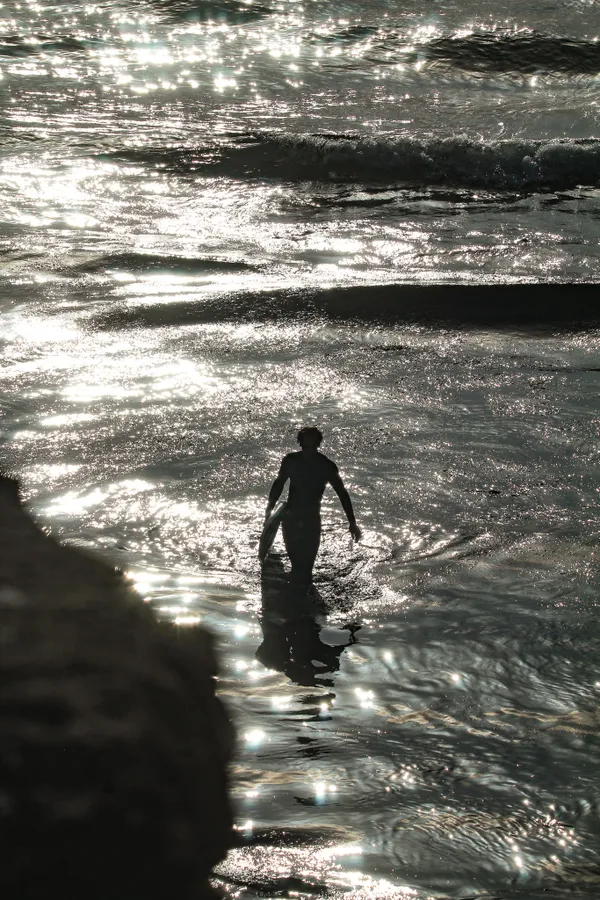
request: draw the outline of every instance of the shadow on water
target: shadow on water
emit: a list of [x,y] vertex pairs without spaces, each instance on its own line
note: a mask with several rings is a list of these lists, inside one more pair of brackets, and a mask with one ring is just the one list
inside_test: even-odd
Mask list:
[[333,646],[321,641],[321,631],[326,619],[325,602],[313,584],[308,588],[293,581],[286,572],[280,559],[268,557],[263,565],[261,579],[261,611],[259,619],[263,633],[263,640],[256,652],[256,659],[267,667],[281,672],[296,684],[303,686],[333,686],[333,680],[322,676],[339,671],[341,655],[346,648],[356,642],[355,632],[361,627],[356,624],[348,624],[343,629],[349,632],[348,642]]

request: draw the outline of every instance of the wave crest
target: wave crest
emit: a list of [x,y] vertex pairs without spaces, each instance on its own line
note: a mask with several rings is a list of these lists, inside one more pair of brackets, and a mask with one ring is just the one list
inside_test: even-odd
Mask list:
[[594,75],[600,73],[600,42],[576,40],[534,33],[513,35],[475,34],[462,37],[445,37],[433,41],[423,49],[425,56],[433,62],[445,62],[463,70],[531,75],[539,72]]
[[426,140],[402,136],[379,139],[359,136],[310,134],[306,135],[275,134],[271,135],[247,135],[243,138],[201,148],[153,148],[119,151],[103,155],[181,172],[225,176],[239,179],[253,178],[304,181],[365,183],[382,182],[400,186],[456,186],[502,190],[564,190],[582,186],[592,187],[600,184],[600,139],[534,141],[512,140],[488,141],[459,136]]
[[28,37],[17,35],[0,35],[0,57],[11,57],[16,58],[34,56],[41,53],[77,53],[84,52],[93,47],[102,46],[102,41],[90,38],[83,39],[74,37],[68,34],[60,35],[35,34]]
[[[353,58],[359,57],[378,65],[395,65],[399,63],[418,64],[420,69],[425,66],[446,66],[464,71],[522,75],[541,73],[571,75],[597,75],[600,71],[600,41],[575,39],[557,35],[549,35],[533,31],[507,32],[499,30],[474,32],[469,34],[459,32],[414,42],[403,28],[353,26],[336,32],[327,34],[313,33],[311,41],[318,44],[353,47]],[[334,65],[344,64],[344,57],[335,57],[326,61]]]

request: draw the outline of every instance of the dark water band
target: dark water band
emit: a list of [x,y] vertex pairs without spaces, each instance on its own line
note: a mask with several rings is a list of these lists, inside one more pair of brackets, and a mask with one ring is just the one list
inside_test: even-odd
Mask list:
[[424,285],[396,284],[369,286],[333,287],[319,291],[282,289],[204,297],[192,302],[161,304],[118,310],[98,318],[95,325],[103,330],[141,325],[151,327],[241,321],[319,320],[435,324],[459,326],[549,328],[557,326],[574,329],[600,326],[600,284],[518,283],[497,285]]

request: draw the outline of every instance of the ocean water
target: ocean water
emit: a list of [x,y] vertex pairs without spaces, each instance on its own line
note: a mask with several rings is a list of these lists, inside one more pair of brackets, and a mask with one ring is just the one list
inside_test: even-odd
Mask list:
[[[184,627],[201,620],[215,632],[223,659],[219,685],[240,733],[233,776],[238,842],[215,875],[227,898],[302,897],[397,900],[596,897],[600,896],[600,630],[598,618],[600,315],[596,313],[600,239],[600,13],[594,0],[417,3],[151,0],[61,3],[4,1],[0,7],[0,399],[3,468],[19,476],[33,512],[56,536],[104,554],[126,570],[148,602]],[[337,502],[325,495],[323,544],[314,575],[319,610],[310,615],[289,600],[281,543],[261,574],[256,549],[268,489],[300,423],[322,425],[326,452],[339,463],[365,538],[352,546]]]

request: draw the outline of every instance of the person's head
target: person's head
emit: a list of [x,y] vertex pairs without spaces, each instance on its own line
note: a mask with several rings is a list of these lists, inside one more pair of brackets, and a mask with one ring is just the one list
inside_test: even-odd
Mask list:
[[306,426],[301,428],[297,435],[297,440],[303,450],[316,452],[322,441],[323,437],[322,432],[317,427],[311,426]]

